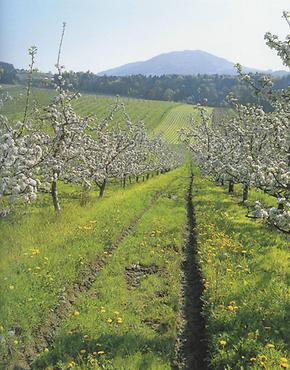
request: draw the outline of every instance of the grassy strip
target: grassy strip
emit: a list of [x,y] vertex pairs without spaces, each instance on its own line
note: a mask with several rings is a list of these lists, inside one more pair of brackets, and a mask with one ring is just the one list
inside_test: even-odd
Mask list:
[[[96,369],[100,368],[111,369],[170,369],[173,360],[176,335],[176,322],[180,285],[180,253],[184,240],[184,229],[186,218],[186,214],[184,197],[187,185],[187,181],[179,176],[158,200],[155,206],[144,215],[137,227],[135,233],[128,236],[115,252],[107,266],[102,270],[91,290],[78,301],[74,311],[64,324],[60,331],[54,346],[41,356],[35,364],[35,368],[40,369],[55,366],[60,369],[66,369],[72,367],[79,369]],[[179,171],[178,176],[183,173]]]
[[254,221],[245,217],[245,209],[237,205],[236,199],[226,194],[225,190],[203,179],[196,177],[194,185],[196,189],[193,199],[196,207],[196,214],[198,229],[198,246],[199,260],[204,279],[204,313],[207,319],[212,368],[216,370],[245,369],[276,369],[288,368],[287,355],[287,343],[289,339],[289,326],[287,326],[287,311],[289,315],[289,292],[287,284],[289,252],[287,248],[289,241],[285,236],[264,226],[258,221]]
[[0,350],[3,358],[9,352],[17,356],[17,352],[29,342],[34,327],[45,321],[49,311],[54,309],[66,296],[66,291],[77,278],[86,270],[86,266],[99,255],[103,253],[104,248],[112,243],[126,226],[139,214],[142,209],[147,208],[155,194],[166,187],[171,179],[175,177],[178,172],[174,171],[144,183],[133,185],[127,190],[117,190],[108,198],[91,203],[85,207],[81,207],[73,198],[68,196],[65,207],[60,215],[56,215],[45,202],[41,208],[27,208],[22,216],[0,221],[1,249],[1,257],[0,270],[2,283],[0,297],[1,337]]

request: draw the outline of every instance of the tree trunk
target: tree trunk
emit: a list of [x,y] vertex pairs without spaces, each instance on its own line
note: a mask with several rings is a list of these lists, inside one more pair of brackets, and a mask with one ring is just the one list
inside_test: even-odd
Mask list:
[[142,180],[144,183],[145,179],[145,176],[143,175]]
[[159,171],[156,171],[156,175],[158,176],[159,175]]
[[99,198],[103,198],[104,193],[107,181],[107,179],[104,179],[100,187],[99,187],[100,189],[99,194]]
[[126,184],[126,175],[124,175],[122,181],[122,186],[125,190]]
[[140,182],[139,181],[139,176],[136,176],[136,183]]
[[150,177],[150,174],[148,173],[146,176],[147,181]]
[[230,178],[229,182],[229,186],[228,191],[229,193],[233,193],[234,191],[234,182],[233,178]]
[[129,176],[129,183],[131,184],[132,183],[131,176]]
[[53,178],[51,186],[51,196],[52,194],[54,208],[56,212],[60,212],[61,208],[60,207],[58,196],[58,192],[57,185],[58,176],[56,172],[53,176]]
[[220,181],[221,186],[224,186],[224,178],[222,177],[221,176]]
[[243,186],[243,202],[247,201],[248,199],[248,197],[249,187],[247,183],[244,183]]

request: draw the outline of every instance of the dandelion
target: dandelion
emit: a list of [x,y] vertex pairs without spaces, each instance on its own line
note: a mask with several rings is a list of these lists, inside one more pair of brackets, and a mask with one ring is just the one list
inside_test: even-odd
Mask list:
[[107,321],[110,325],[112,323],[112,319],[110,318],[108,318]]
[[81,354],[85,354],[86,353],[86,349],[81,349],[80,352]]
[[280,360],[280,366],[284,369],[288,369],[289,367],[288,359],[284,357],[281,357]]
[[224,340],[220,340],[219,343],[221,347],[223,347],[228,343]]
[[270,348],[275,348],[275,345],[271,343],[268,343],[264,346],[267,348],[272,349]]
[[19,341],[18,343],[18,340],[14,340],[13,343],[14,345],[18,345]]
[[10,290],[14,290],[14,285],[10,285],[9,288]]
[[117,323],[120,324],[124,323],[123,322],[123,319],[120,317],[117,318]]
[[80,312],[78,311],[74,311],[73,316],[77,317],[78,316],[80,315]]
[[46,348],[44,348],[44,352],[47,353],[49,352],[49,350],[46,346]]
[[102,355],[106,353],[103,351],[98,351],[97,353],[98,355]]

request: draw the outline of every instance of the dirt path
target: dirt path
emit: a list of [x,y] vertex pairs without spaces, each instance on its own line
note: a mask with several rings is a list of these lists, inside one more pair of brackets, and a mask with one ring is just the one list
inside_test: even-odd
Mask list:
[[19,357],[16,364],[15,362],[12,366],[8,366],[7,369],[20,370],[25,370],[33,368],[33,363],[39,354],[41,354],[45,348],[51,346],[54,341],[56,333],[64,319],[73,311],[73,307],[78,298],[83,294],[89,290],[95,281],[99,273],[110,261],[110,256],[118,247],[129,234],[133,232],[140,221],[146,212],[153,207],[158,199],[166,190],[166,189],[162,191],[156,192],[148,206],[140,212],[130,224],[120,234],[113,243],[104,249],[105,254],[96,257],[96,259],[82,271],[80,276],[66,293],[65,299],[58,303],[48,316],[46,322],[34,328],[32,336],[33,338],[29,345],[25,347]]
[[181,306],[179,332],[176,344],[176,357],[173,365],[173,369],[178,370],[207,370],[208,368],[206,361],[207,355],[207,345],[205,325],[205,321],[201,314],[202,308],[202,304],[201,297],[203,288],[202,285],[202,280],[196,257],[197,247],[196,222],[194,209],[192,201],[193,175],[191,175],[189,185],[186,202],[187,202],[187,218],[188,222],[187,227],[187,241],[184,247],[183,253],[182,272],[182,279]]

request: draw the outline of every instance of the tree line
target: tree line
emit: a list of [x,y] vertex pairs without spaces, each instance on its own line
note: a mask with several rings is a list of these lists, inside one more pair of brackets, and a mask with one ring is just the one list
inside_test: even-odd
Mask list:
[[[80,72],[66,71],[63,76],[67,82],[70,89],[81,92],[108,95],[117,95],[128,97],[145,99],[184,102],[191,104],[201,104],[216,107],[222,107],[227,106],[226,98],[230,92],[234,93],[242,103],[260,104],[269,109],[268,103],[259,96],[242,81],[237,76],[219,75],[174,75],[152,76],[147,77],[142,75],[136,75],[120,77],[116,76],[99,76],[89,71],[85,72]],[[27,80],[27,71],[23,70],[15,70],[12,65],[2,63],[0,66],[0,83],[14,83],[25,84]],[[47,74],[34,71],[33,86],[52,88],[59,75]],[[290,84],[290,75],[273,78],[273,88],[277,90],[287,88]],[[262,75],[257,73],[251,76],[256,81],[261,80]]]

